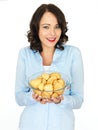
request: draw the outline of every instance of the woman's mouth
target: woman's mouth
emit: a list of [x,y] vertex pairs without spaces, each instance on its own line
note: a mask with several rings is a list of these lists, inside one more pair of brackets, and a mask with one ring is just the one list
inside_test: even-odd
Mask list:
[[47,40],[50,42],[55,42],[56,38],[48,38]]

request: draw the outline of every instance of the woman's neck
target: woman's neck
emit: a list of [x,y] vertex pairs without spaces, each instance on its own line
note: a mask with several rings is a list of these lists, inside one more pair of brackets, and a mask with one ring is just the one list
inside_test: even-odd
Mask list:
[[47,49],[46,51],[46,49],[42,51],[41,54],[43,61],[43,65],[49,66],[49,64],[50,66],[53,60],[53,57],[55,49],[51,50],[53,49]]

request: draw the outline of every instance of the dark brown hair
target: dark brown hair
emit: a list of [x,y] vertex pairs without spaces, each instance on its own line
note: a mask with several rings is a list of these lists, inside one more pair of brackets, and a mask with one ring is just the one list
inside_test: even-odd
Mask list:
[[42,48],[40,40],[38,35],[39,29],[39,23],[42,17],[45,12],[50,12],[54,14],[57,19],[57,20],[62,32],[61,31],[61,35],[60,38],[55,47],[56,48],[61,49],[59,50],[63,50],[65,48],[61,45],[64,45],[62,44],[68,41],[68,36],[66,35],[67,29],[68,31],[67,27],[67,23],[65,17],[63,13],[58,7],[53,4],[41,4],[43,5],[39,6],[33,15],[31,19],[30,25],[30,29],[27,33],[28,42],[30,42],[30,48],[33,50],[41,52],[42,50]]

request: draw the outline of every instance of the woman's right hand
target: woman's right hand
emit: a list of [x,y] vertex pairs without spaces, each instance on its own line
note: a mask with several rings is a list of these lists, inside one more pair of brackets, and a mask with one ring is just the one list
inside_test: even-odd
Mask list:
[[42,104],[50,103],[51,101],[51,100],[44,98],[43,98],[37,94],[33,94],[32,96],[34,99]]

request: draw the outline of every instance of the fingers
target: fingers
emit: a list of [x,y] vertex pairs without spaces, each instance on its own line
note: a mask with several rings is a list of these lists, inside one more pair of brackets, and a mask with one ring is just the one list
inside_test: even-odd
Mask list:
[[52,98],[52,101],[56,104],[60,103],[61,101],[61,99],[59,98]]
[[56,104],[58,104],[64,99],[62,95],[61,95],[56,98],[52,98],[52,101]]
[[34,99],[42,104],[44,104],[48,103],[48,99],[43,98],[40,96],[36,94],[33,94],[32,96]]
[[60,96],[56,98],[52,98],[48,99],[47,98],[43,98],[40,96],[36,94],[33,94],[32,96],[34,99],[42,104],[50,103],[54,103],[57,104],[61,102],[64,98],[61,94]]
[[42,99],[42,97],[36,94],[33,94],[32,97],[37,101],[41,101]]
[[45,104],[49,102],[46,101],[48,100],[43,98],[44,99],[40,100],[40,101],[41,104]]
[[62,99],[60,100],[64,100],[64,97],[62,95],[58,96]]

